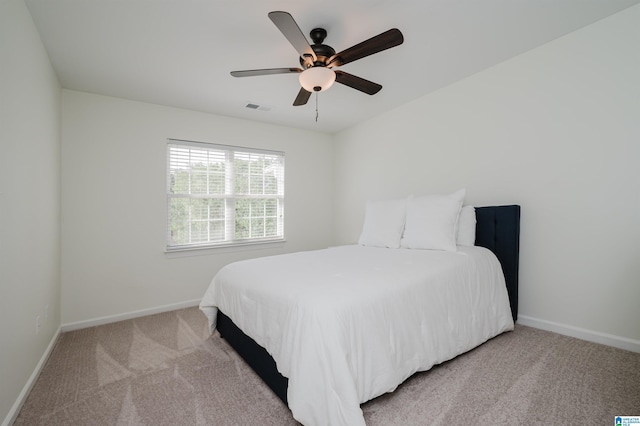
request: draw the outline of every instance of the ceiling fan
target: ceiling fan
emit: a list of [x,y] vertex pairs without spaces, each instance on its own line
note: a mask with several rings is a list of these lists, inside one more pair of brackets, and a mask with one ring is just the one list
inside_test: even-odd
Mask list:
[[314,45],[310,45],[294,19],[289,13],[281,11],[273,11],[268,14],[270,19],[288,40],[300,55],[299,62],[303,68],[278,68],[232,71],[231,75],[235,77],[244,77],[277,74],[299,74],[299,81],[302,86],[293,104],[295,106],[305,105],[309,99],[311,93],[327,90],[335,81],[370,95],[375,94],[381,90],[381,85],[334,68],[399,45],[403,43],[404,39],[402,33],[397,29],[391,29],[338,53],[331,47],[322,43],[328,34],[324,28],[315,28],[309,33]]

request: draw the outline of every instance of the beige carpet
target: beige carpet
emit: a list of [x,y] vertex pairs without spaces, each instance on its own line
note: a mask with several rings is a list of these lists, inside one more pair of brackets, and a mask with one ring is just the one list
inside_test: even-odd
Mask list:
[[[18,425],[297,425],[286,406],[275,396],[218,335],[208,336],[205,318],[195,307],[62,334],[16,421]],[[514,332],[506,333],[449,362],[413,376],[393,393],[384,395],[362,406],[368,425],[605,425],[614,424],[614,415],[640,415],[640,354],[624,351],[518,325]]]

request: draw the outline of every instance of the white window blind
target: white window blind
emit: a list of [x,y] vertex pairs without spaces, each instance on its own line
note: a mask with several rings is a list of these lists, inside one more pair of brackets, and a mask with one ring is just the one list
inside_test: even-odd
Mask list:
[[170,139],[167,146],[167,199],[168,213],[167,250],[172,250],[282,240],[284,235],[284,153],[279,152]]

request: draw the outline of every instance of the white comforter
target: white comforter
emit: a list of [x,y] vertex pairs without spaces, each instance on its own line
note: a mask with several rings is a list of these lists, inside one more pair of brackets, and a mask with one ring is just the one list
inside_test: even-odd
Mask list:
[[267,350],[275,360],[280,373],[288,378],[288,403],[294,417],[304,425],[365,425],[360,404],[395,388],[412,374],[452,358],[513,327],[503,274],[497,258],[488,250],[478,247],[460,247],[458,252],[343,246],[322,250],[267,257],[237,262],[226,266],[217,273],[200,304],[213,329],[218,308],[231,318],[237,326]]

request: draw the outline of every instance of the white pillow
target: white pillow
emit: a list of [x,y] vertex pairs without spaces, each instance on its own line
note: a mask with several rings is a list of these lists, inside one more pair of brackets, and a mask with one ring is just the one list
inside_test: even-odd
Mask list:
[[428,249],[452,251],[456,251],[456,240],[458,220],[465,193],[464,189],[449,195],[433,195],[409,198],[407,202],[407,214],[404,235],[401,242],[402,247],[417,249]]
[[400,248],[400,241],[404,229],[406,214],[406,199],[399,200],[368,201],[366,207],[365,220],[358,244],[366,246],[396,248]]
[[472,206],[462,206],[458,222],[457,245],[462,246],[475,246],[476,221],[475,208]]

